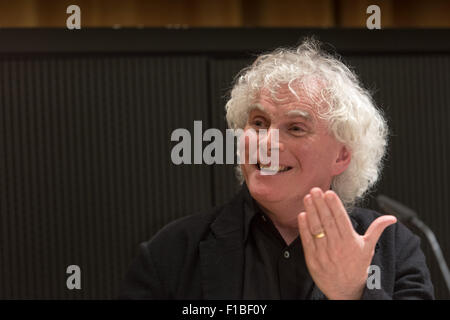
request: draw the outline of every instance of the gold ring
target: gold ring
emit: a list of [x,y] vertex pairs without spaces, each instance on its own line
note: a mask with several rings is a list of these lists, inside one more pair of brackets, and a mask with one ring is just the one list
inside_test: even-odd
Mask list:
[[318,239],[325,237],[325,233],[323,231],[319,233],[314,235],[315,238]]

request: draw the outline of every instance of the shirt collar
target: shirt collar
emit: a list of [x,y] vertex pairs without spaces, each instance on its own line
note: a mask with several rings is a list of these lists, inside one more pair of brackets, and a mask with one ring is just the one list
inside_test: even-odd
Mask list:
[[[248,236],[251,223],[254,217],[258,214],[265,218],[265,219],[269,219],[260,208],[254,199],[253,199],[245,182],[244,182],[242,186],[242,190],[244,197],[244,241],[246,241]],[[349,215],[352,224],[354,229],[357,230],[359,224],[354,217],[353,213],[358,209],[353,207]]]

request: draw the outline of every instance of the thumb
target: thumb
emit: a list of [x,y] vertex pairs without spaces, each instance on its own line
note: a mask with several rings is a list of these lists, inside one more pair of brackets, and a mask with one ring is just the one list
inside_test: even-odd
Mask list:
[[371,225],[369,227],[364,236],[364,239],[369,243],[371,248],[375,247],[376,244],[379,238],[386,227],[397,222],[397,218],[395,216],[389,215],[385,215],[380,217],[373,221]]

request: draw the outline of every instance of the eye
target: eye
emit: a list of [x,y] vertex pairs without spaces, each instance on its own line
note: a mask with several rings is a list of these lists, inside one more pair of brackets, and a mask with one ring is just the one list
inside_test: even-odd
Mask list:
[[297,136],[302,135],[306,132],[308,131],[303,127],[298,125],[294,125],[290,127],[289,130],[292,134],[297,135]]
[[267,124],[264,118],[260,117],[256,117],[252,119],[251,124],[253,127],[259,129],[268,127],[267,126]]
[[259,127],[263,125],[263,121],[259,120],[255,120],[254,123],[254,125]]

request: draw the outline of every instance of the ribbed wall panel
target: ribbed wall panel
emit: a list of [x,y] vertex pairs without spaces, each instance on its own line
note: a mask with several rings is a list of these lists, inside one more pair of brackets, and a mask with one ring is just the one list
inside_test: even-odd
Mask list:
[[[386,194],[406,204],[417,211],[420,217],[436,234],[448,263],[450,263],[450,235],[448,231],[450,227],[450,173],[449,166],[450,138],[450,55],[429,54],[431,55],[370,55],[349,58],[349,62],[358,70],[364,83],[375,92],[375,98],[384,110],[388,118],[391,131],[390,140],[389,155],[378,192]],[[427,241],[422,237],[422,247],[426,254],[437,296],[441,298],[450,298],[434,255]],[[422,236],[422,234],[411,226],[412,230]],[[373,199],[368,204],[375,208]]]
[[[251,63],[251,59],[241,58],[217,58],[210,60],[209,67],[210,83],[210,96],[212,109],[211,112],[212,117],[211,121],[214,127],[220,129],[225,137],[227,127],[225,105],[229,98],[234,78],[239,71]],[[213,166],[213,180],[214,203],[221,204],[231,199],[240,186],[236,178],[235,165]],[[224,164],[226,153],[224,150]],[[233,152],[236,153],[236,144]],[[233,159],[237,160],[236,155]]]
[[[171,132],[177,128],[186,128],[192,132],[194,119],[207,121],[206,60],[201,57],[92,56],[4,57],[0,58],[1,162],[0,166],[1,186],[0,238],[1,242],[0,297],[17,299],[30,298],[115,298],[120,281],[140,242],[148,239],[164,225],[177,218],[211,206],[211,168],[200,166],[174,166],[170,160],[170,150],[175,143],[170,141]],[[66,267],[72,264],[80,265],[82,272],[82,291],[69,291],[66,287]]]

